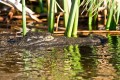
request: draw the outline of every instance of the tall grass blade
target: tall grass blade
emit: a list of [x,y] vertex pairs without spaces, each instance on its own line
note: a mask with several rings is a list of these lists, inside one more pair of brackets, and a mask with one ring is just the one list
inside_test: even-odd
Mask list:
[[43,13],[44,12],[43,1],[44,0],[38,0],[39,2],[40,12]]
[[111,6],[109,13],[107,22],[106,26],[106,30],[110,30],[111,23],[113,18],[114,9],[115,5],[113,0],[112,1],[112,2],[110,6]]
[[72,34],[72,37],[77,37],[78,24],[79,16],[79,9],[80,1],[78,0],[78,3],[76,8],[78,8],[76,10],[74,22]]
[[78,0],[73,0],[72,3],[72,4],[69,17],[68,20],[68,22],[65,34],[67,37],[71,37],[72,32],[73,28],[74,21],[77,7],[78,5],[77,6]]
[[22,0],[22,20],[23,32],[23,36],[25,36],[27,32],[26,23],[26,13],[25,4],[25,0]]
[[55,6],[55,1],[57,0],[50,0],[50,9],[48,19],[48,31],[52,33],[53,33],[54,29],[54,18]]
[[[69,5],[68,7],[69,3],[68,5],[68,0],[64,0],[63,1],[64,13],[64,26],[67,27],[68,20],[69,12]],[[69,0],[70,1],[72,0]]]

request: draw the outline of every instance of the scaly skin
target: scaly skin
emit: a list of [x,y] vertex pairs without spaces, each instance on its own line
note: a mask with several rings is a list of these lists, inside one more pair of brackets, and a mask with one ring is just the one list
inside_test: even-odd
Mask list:
[[84,37],[72,38],[68,38],[64,36],[55,36],[49,33],[43,32],[38,32],[40,33],[34,32],[28,32],[26,36],[18,39],[19,38],[15,39],[9,39],[6,41],[0,42],[2,43],[1,46],[9,46],[24,47],[28,47],[32,46],[31,47],[35,46],[44,47],[61,46],[73,45],[77,44],[82,45],[86,45],[84,46],[89,45],[99,45],[105,42],[106,42],[107,39],[104,37],[96,35],[91,37],[90,36]]

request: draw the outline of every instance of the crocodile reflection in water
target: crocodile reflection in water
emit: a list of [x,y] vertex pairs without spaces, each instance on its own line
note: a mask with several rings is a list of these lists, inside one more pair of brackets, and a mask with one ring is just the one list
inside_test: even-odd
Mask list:
[[59,46],[72,45],[76,44],[85,45],[99,45],[106,42],[107,40],[105,37],[97,35],[95,35],[91,37],[90,36],[84,37],[72,38],[68,38],[64,36],[54,36],[53,34],[45,32],[28,32],[26,36],[24,37],[13,39],[9,39],[6,41],[6,45],[15,46],[24,47],[28,47],[32,46],[30,47],[37,46],[44,47],[55,46]]

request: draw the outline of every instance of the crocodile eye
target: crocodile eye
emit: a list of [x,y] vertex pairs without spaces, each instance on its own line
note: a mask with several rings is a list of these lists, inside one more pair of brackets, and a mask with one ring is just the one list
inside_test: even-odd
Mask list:
[[54,37],[52,36],[47,36],[46,38],[45,36],[45,41],[49,41],[54,39]]
[[43,36],[39,36],[39,38],[43,38]]
[[27,38],[27,41],[31,41],[30,37],[28,40]]
[[37,36],[32,36],[31,39],[37,39]]

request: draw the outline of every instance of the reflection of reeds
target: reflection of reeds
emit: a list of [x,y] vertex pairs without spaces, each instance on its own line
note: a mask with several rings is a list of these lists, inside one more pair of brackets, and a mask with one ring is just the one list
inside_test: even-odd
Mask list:
[[[69,71],[71,71],[71,75],[74,76],[75,76],[79,73],[81,72],[85,72],[84,71],[81,61],[81,55],[79,49],[79,45],[73,45],[75,46],[72,45],[68,46],[68,47],[64,49],[66,54],[65,55],[66,60],[65,63],[64,67],[65,69],[64,70],[68,72]],[[79,77],[75,77],[76,79]],[[81,76],[81,78],[82,78],[82,77]]]
[[114,57],[113,59],[115,60],[113,60],[116,64],[115,65],[115,69],[116,67],[118,71],[118,75],[120,75],[120,37],[118,35],[117,38],[117,44],[116,42],[117,46],[117,47],[115,51],[117,52],[114,54],[113,53]]

